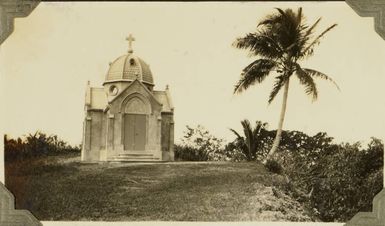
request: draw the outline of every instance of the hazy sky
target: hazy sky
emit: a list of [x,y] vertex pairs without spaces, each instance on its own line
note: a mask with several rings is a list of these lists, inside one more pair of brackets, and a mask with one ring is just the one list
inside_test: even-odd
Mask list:
[[16,19],[14,33],[1,45],[1,91],[5,99],[2,111],[4,131],[14,137],[38,130],[58,135],[73,144],[81,143],[84,100],[86,81],[90,80],[92,86],[101,86],[108,68],[108,64],[127,51],[126,36],[131,32],[137,40],[133,44],[134,53],[150,64],[157,89],[163,90],[168,83],[175,107],[175,137],[177,142],[183,134],[186,125],[194,126],[200,123],[216,136],[230,140],[234,138],[228,128],[241,129],[240,121],[246,118],[251,121],[260,120],[269,123],[271,129],[276,129],[282,97],[280,93],[271,105],[266,104],[271,90],[273,79],[268,79],[264,84],[256,86],[239,95],[233,95],[232,91],[242,69],[253,60],[246,52],[230,46],[236,38],[254,30],[258,21],[266,15],[274,11],[274,7],[295,8],[301,5],[309,23],[313,23],[318,17],[322,17],[318,32],[334,23],[338,23],[337,27],[328,34],[317,48],[313,57],[302,63],[307,67],[319,70],[334,78],[341,88],[340,93],[330,82],[318,81],[319,100],[313,104],[295,78],[291,83],[284,129],[301,130],[311,134],[324,130],[338,141],[350,141],[367,140],[372,136],[383,138],[385,123],[384,85],[385,81],[385,41],[375,33],[372,19],[359,17],[345,2],[289,3],[280,2],[216,3],[113,3],[70,2],[66,3],[42,3],[26,18]]

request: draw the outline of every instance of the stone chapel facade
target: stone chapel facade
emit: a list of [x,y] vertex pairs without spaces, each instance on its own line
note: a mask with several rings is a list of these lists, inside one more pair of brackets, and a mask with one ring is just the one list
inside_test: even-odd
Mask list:
[[153,76],[148,64],[134,54],[130,43],[134,40],[130,34],[128,39],[129,43],[129,49],[128,54],[119,57],[111,63],[102,88],[90,87],[89,82],[86,89],[85,108],[85,116],[83,128],[83,143],[81,157],[82,161],[174,161],[174,126],[173,115],[174,111],[168,87],[163,91],[159,91],[153,90],[154,84]]

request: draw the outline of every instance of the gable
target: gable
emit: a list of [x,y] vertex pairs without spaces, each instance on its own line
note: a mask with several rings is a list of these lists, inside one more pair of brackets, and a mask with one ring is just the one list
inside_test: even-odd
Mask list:
[[[123,90],[120,94],[110,101],[109,106],[110,111],[113,112],[125,112],[126,110],[127,104],[132,102],[134,98],[138,98],[134,101],[135,102],[138,107],[138,102],[142,102],[144,104],[149,106],[150,108],[149,113],[152,113],[154,111],[161,111],[162,104],[161,106],[161,104],[154,96],[140,81],[136,80],[134,80],[130,85]],[[131,111],[135,111],[132,107],[128,110]]]
[[154,91],[154,96],[162,105],[162,112],[173,112],[174,108],[172,104],[172,102],[170,96],[167,92],[167,90],[165,91]]

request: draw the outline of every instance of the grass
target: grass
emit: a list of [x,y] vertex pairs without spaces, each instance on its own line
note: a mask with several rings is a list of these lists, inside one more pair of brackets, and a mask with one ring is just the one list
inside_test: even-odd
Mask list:
[[227,162],[132,164],[115,163],[95,164],[86,164],[78,162],[72,162],[60,163],[53,161],[34,167],[32,163],[29,170],[22,170],[21,164],[17,166],[6,165],[6,186],[15,194],[17,208],[30,210],[40,220],[62,220],[77,221],[82,220],[125,221],[152,221],[156,220],[167,221],[238,221],[261,220],[308,221],[312,220],[300,204],[284,193],[282,189],[285,185],[284,179],[280,175],[268,173],[262,165],[255,163],[235,163]]

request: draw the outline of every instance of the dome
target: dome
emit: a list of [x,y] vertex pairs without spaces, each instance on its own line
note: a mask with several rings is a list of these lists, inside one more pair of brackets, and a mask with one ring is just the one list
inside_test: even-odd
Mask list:
[[150,69],[148,64],[138,57],[129,52],[128,54],[118,57],[115,61],[111,63],[104,83],[108,83],[118,81],[133,81],[137,79],[145,84],[154,85],[153,81],[153,77]]

